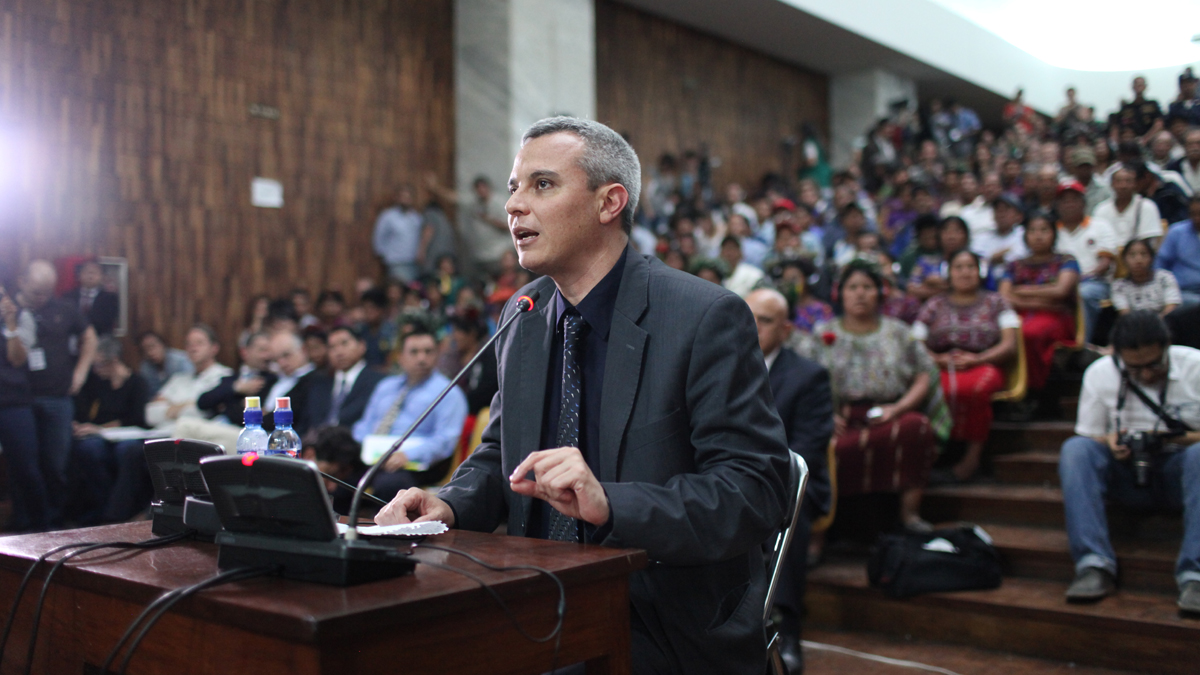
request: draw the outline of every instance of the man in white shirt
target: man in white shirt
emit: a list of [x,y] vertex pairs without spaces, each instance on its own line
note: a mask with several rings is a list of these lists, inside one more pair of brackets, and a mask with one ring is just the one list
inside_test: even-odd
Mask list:
[[[1180,591],[1178,606],[1187,614],[1200,614],[1200,430],[1200,350],[1172,345],[1165,322],[1151,310],[1140,310],[1119,317],[1113,332],[1114,356],[1098,359],[1085,372],[1079,405],[1076,435],[1063,444],[1059,465],[1070,550],[1076,569],[1076,578],[1066,592],[1068,602],[1098,601],[1116,590],[1117,561],[1107,530],[1106,499],[1139,509],[1160,508],[1183,509],[1184,534],[1175,572]],[[1154,449],[1139,454],[1138,445],[1149,445]],[[1159,406],[1159,414],[1145,400]]]
[[973,232],[970,246],[971,250],[987,261],[990,271],[989,278],[994,279],[997,272],[1002,271],[1007,264],[1026,257],[1028,253],[1024,240],[1024,210],[1019,200],[1011,195],[1004,194],[996,200],[993,206],[995,218],[995,230],[988,232],[983,232],[976,236]]
[[189,331],[185,339],[185,350],[194,368],[194,373],[176,373],[170,377],[146,408],[146,422],[157,430],[173,432],[177,421],[188,418],[203,419],[204,415],[196,405],[200,395],[215,388],[222,378],[233,374],[232,369],[215,361],[220,349],[214,330],[206,325],[198,324]]
[[1080,268],[1079,292],[1084,305],[1086,335],[1091,339],[1091,332],[1099,315],[1101,302],[1110,298],[1110,286],[1116,258],[1119,253],[1115,234],[1108,223],[1085,215],[1086,205],[1086,189],[1076,180],[1059,185],[1056,201],[1056,210],[1060,217],[1056,247],[1057,252],[1069,254],[1076,258]]
[[765,280],[765,275],[762,270],[743,261],[740,241],[735,236],[726,236],[721,245],[720,254],[721,259],[730,267],[730,276],[724,280],[723,285],[729,290],[744,298]]
[[978,182],[972,174],[968,173],[963,176],[960,189],[963,196],[963,205],[959,214],[967,225],[972,238],[995,230],[995,221],[993,207],[993,202],[1003,193],[999,175],[993,172],[985,176],[982,193],[979,189]]
[[1158,240],[1163,234],[1163,228],[1158,208],[1153,201],[1136,193],[1136,171],[1132,168],[1123,166],[1113,174],[1111,184],[1114,197],[1097,205],[1092,217],[1099,221],[1105,221],[1111,228],[1116,238],[1116,247],[1121,248],[1133,239],[1151,239],[1153,245],[1157,247]]

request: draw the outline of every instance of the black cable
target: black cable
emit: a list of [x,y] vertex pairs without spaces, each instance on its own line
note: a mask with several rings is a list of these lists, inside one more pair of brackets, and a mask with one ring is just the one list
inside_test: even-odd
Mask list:
[[48,551],[37,558],[26,573],[18,587],[4,627],[3,633],[0,637],[0,663],[2,663],[8,639],[15,620],[19,605],[24,593],[36,570],[52,555],[70,548],[74,548],[91,545],[96,542],[79,542],[60,546]]
[[52,580],[55,575],[70,559],[88,552],[105,548],[130,549],[148,549],[176,542],[191,536],[193,532],[191,530],[137,542],[110,542],[91,544],[66,554],[55,563],[47,574],[33,616],[25,669],[25,675],[31,675],[39,629],[40,619]]
[[[177,589],[166,594],[152,605],[164,600],[155,613],[148,620],[131,643],[117,672],[124,674],[133,655],[140,643],[160,618],[173,606],[180,601],[200,591],[222,584],[245,580],[278,572],[280,566],[265,566],[253,568],[242,568],[230,570],[182,589]],[[109,666],[120,646],[118,642],[99,672],[107,673]],[[148,613],[144,611],[130,627],[131,628]],[[123,639],[127,637],[130,631],[128,629]]]
[[[353,490],[357,490],[357,486],[337,478],[327,473],[317,470],[321,475],[343,487]],[[373,494],[364,492],[364,496],[376,502],[381,505],[385,506],[389,503]]]
[[543,568],[529,565],[503,566],[492,565],[469,553],[456,549],[429,544],[421,543],[417,547],[436,550],[459,555],[482,567],[497,572],[520,571],[532,571],[550,578],[557,586],[559,593],[559,601],[557,607],[557,623],[549,634],[540,638],[535,637],[526,632],[499,594],[478,576],[465,570],[419,559],[419,563],[460,574],[473,580],[492,596],[518,632],[524,637],[534,643],[545,643],[554,638],[555,644],[551,670],[551,675],[556,671],[561,643],[561,637],[566,608],[565,587],[557,575]]

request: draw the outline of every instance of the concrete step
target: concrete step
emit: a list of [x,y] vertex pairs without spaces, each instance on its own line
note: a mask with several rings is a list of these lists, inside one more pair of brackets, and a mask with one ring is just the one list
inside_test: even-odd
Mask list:
[[868,585],[864,559],[828,562],[810,573],[807,601],[810,626],[824,630],[870,631],[959,644],[1093,666],[1171,675],[1196,672],[1200,658],[1200,620],[1179,617],[1174,594],[1123,590],[1099,603],[1077,606],[1064,602],[1065,582],[1006,577],[1003,586],[995,590],[931,594],[903,600],[890,599]]

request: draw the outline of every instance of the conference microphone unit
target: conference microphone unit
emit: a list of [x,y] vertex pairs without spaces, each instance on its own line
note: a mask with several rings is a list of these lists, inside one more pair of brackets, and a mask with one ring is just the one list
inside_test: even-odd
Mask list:
[[482,356],[486,350],[491,348],[496,340],[523,314],[532,310],[541,295],[536,289],[527,294],[518,298],[515,311],[485,343],[398,440],[382,455],[360,480],[351,502],[348,519],[349,529],[344,535],[345,540],[354,540],[358,538],[357,519],[361,498],[380,469],[387,461],[417,429],[443,399],[470,370]]
[[517,299],[517,309],[408,429],[359,481],[352,501],[347,526],[341,534],[319,471],[312,462],[280,457],[250,455],[205,457],[198,463],[222,527],[214,539],[219,546],[218,565],[222,570],[243,567],[274,567],[285,578],[344,586],[405,575],[416,566],[409,547],[369,541],[358,537],[357,520],[360,502],[377,472],[400,447],[503,332],[509,328],[518,316],[534,308],[539,294],[535,292]]

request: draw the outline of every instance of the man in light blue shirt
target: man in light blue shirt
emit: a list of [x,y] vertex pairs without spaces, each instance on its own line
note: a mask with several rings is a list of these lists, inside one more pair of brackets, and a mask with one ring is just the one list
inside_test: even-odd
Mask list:
[[416,281],[420,266],[424,261],[424,253],[433,232],[426,238],[423,216],[414,207],[415,198],[411,187],[403,184],[397,191],[395,205],[382,211],[376,221],[373,237],[373,248],[387,265],[390,276],[405,282]]
[[1200,195],[1191,199],[1189,206],[1189,219],[1173,224],[1164,238],[1156,258],[1156,267],[1172,272],[1175,276],[1181,291],[1184,306],[1200,305]]
[[[363,416],[354,426],[352,432],[355,439],[363,444],[362,459],[368,465],[374,464],[382,455],[413,423],[449,383],[448,378],[435,371],[438,349],[436,338],[427,328],[418,327],[401,338],[399,362],[403,374],[384,379],[375,388]],[[467,415],[467,400],[460,388],[454,388],[387,462],[374,481],[374,494],[388,501],[402,489],[433,484],[441,480],[447,473]]]

